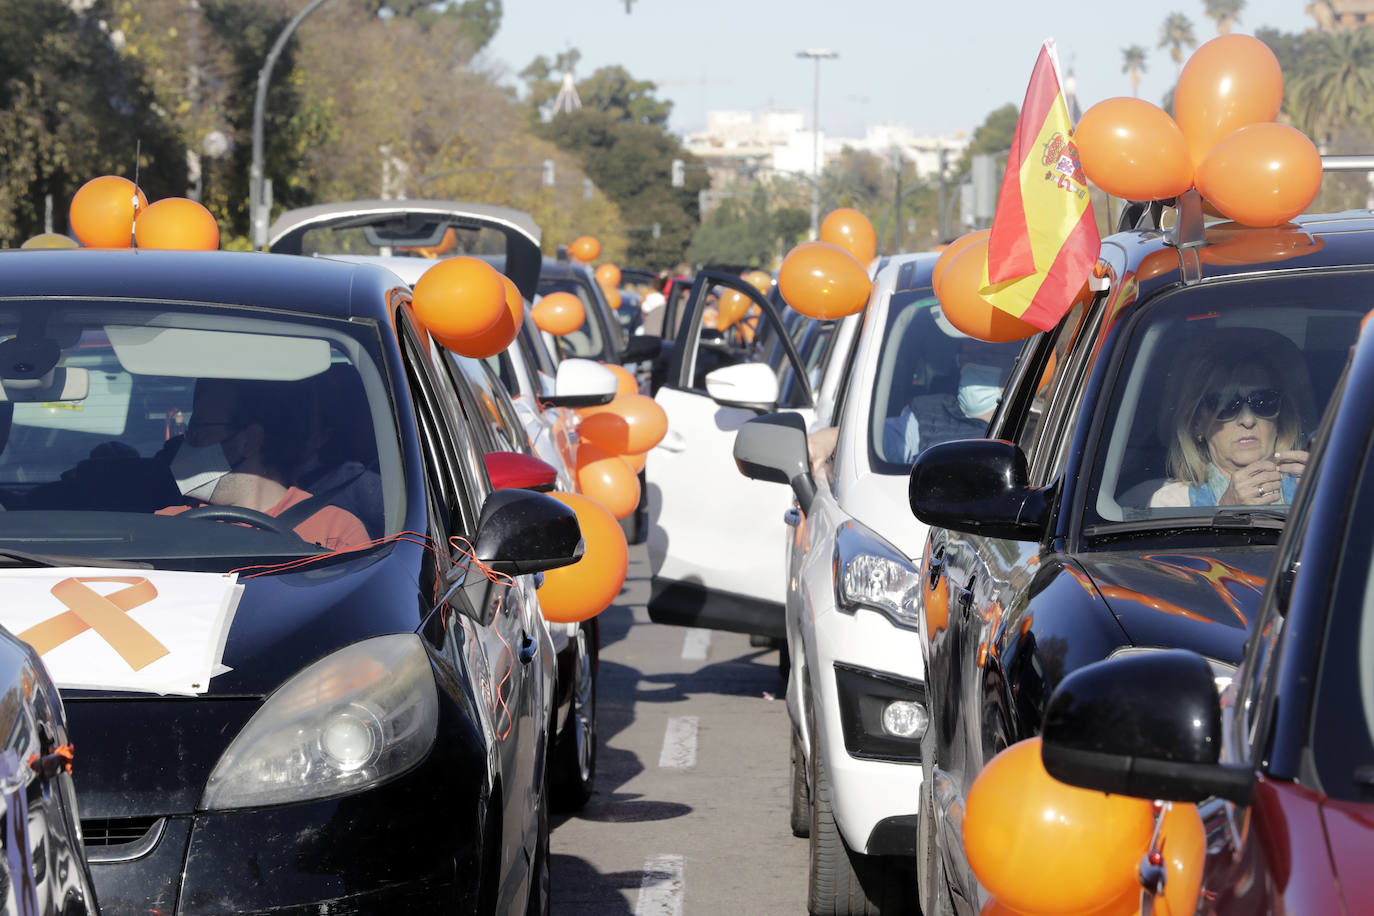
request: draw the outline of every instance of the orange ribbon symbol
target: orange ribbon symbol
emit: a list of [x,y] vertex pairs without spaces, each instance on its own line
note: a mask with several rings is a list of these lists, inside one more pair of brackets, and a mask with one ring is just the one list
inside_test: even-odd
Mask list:
[[[169,650],[136,621],[127,616],[127,612],[148,602],[158,595],[152,582],[142,577],[65,578],[52,588],[51,593],[69,609],[18,634],[18,638],[29,643],[41,656],[89,629],[97,633],[136,671],[169,654]],[[102,596],[84,583],[122,583],[130,587]]]

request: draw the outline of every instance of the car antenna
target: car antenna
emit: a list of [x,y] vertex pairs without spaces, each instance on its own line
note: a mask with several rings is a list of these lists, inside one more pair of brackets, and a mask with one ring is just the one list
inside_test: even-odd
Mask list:
[[[136,138],[136,144],[134,177],[133,181],[134,189],[131,202],[133,207],[135,222],[138,215],[139,203],[138,199],[139,195],[139,188],[138,184],[141,155],[141,138]],[[133,225],[131,222],[131,238],[130,242],[131,248],[134,244],[133,237]]]

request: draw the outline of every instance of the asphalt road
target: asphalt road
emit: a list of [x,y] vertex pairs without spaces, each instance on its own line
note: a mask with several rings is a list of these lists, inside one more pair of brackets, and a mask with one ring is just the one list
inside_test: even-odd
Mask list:
[[552,823],[552,912],[558,916],[675,916],[679,914],[804,914],[807,892],[807,840],[794,838],[788,826],[789,727],[776,651],[750,647],[748,636],[652,624],[645,609],[649,571],[644,546],[631,546],[629,576],[619,602],[602,613],[598,709],[598,766],[594,796],[577,816],[556,815]]

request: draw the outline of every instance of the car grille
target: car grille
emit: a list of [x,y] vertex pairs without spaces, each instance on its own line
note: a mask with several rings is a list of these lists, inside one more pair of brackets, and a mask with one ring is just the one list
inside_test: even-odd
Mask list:
[[81,823],[85,843],[87,847],[101,847],[116,846],[135,843],[142,839],[157,827],[162,818],[156,817],[137,817],[135,818],[115,818],[83,819]]

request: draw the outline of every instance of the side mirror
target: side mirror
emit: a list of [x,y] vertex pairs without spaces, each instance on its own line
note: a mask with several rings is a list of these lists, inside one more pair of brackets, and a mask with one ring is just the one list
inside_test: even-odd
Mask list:
[[705,378],[707,393],[714,401],[723,406],[750,409],[762,413],[774,410],[779,399],[779,384],[773,369],[764,363],[743,363],[719,368],[708,373]]
[[484,454],[484,463],[494,489],[523,489],[547,492],[554,490],[557,480],[557,471],[553,466],[534,456],[516,452],[495,451]]
[[1163,650],[1119,657],[1079,668],[1064,679],[1051,697],[1043,723],[1042,758],[1047,771],[1058,780],[1076,786],[1133,797],[1190,802],[1217,796],[1241,805],[1249,803],[1255,780],[1251,767],[1218,764],[1221,741],[1221,709],[1211,666],[1200,655],[1182,650]]
[[1050,490],[1030,487],[1027,460],[1018,445],[1004,440],[968,439],[938,444],[925,449],[916,459],[910,475],[909,500],[914,517],[929,525],[984,536],[1029,541],[1040,540],[1047,522],[1050,500]]
[[633,335],[629,339],[620,356],[620,362],[624,364],[655,360],[659,357],[663,342],[661,336],[651,335]]
[[807,512],[816,494],[815,482],[811,474],[805,420],[796,412],[779,412],[757,417],[745,423],[736,434],[733,455],[740,472],[748,478],[790,484],[802,512]]
[[492,491],[483,504],[474,548],[477,557],[494,571],[511,575],[528,574],[566,566],[579,561],[585,549],[576,515],[568,505],[545,494],[517,489]]
[[618,379],[614,372],[595,360],[576,358],[563,359],[558,365],[554,383],[554,396],[543,398],[543,402],[552,406],[575,408],[603,405],[614,399],[618,386]]

